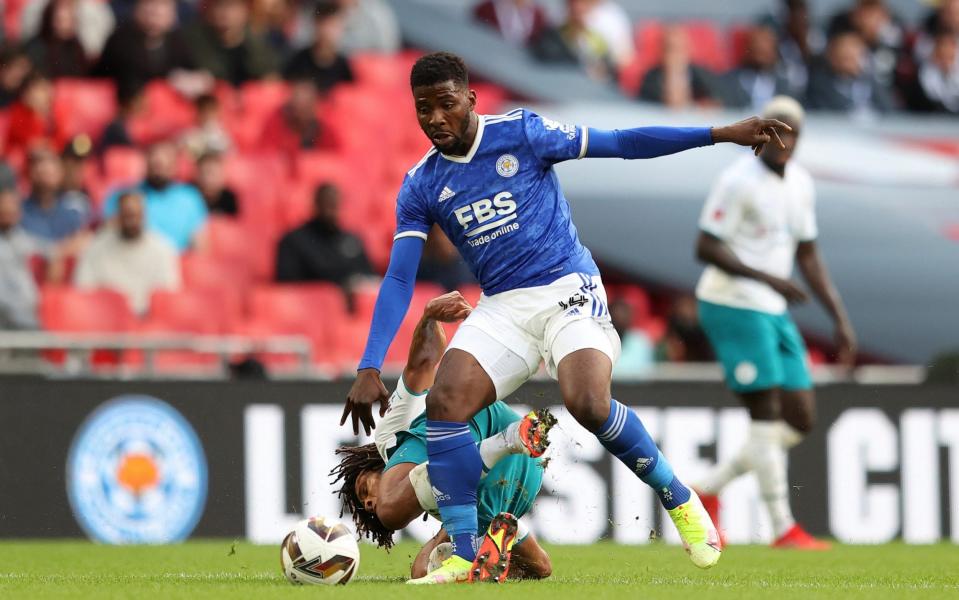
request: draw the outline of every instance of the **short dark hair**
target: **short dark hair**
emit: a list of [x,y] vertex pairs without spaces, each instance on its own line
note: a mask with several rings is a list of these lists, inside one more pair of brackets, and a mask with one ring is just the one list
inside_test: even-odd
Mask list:
[[419,58],[412,67],[410,78],[411,89],[421,86],[430,86],[450,81],[458,85],[469,86],[468,72],[465,62],[457,55],[447,52],[435,52]]
[[318,0],[314,6],[313,16],[315,20],[323,20],[338,15],[342,10],[340,5],[338,2],[331,0]]
[[330,475],[333,479],[332,485],[342,482],[340,489],[335,492],[342,502],[340,517],[348,510],[352,513],[352,517],[358,535],[369,538],[379,546],[388,550],[394,545],[393,536],[394,531],[384,526],[375,513],[367,511],[356,493],[356,482],[360,474],[366,471],[383,471],[385,464],[374,443],[362,446],[337,448],[336,456],[342,456],[340,463],[331,470]]

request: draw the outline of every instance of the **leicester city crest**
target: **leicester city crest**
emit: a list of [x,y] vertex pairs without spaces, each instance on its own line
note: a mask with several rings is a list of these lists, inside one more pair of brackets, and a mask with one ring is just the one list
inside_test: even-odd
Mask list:
[[517,158],[510,154],[504,154],[499,157],[496,163],[496,172],[503,177],[511,177],[517,173],[519,168],[519,162]]
[[67,488],[70,505],[79,524],[89,537],[99,542],[117,544],[137,543],[156,544],[183,540],[193,531],[204,509],[207,491],[207,464],[199,439],[187,420],[170,405],[149,396],[131,395],[116,398],[99,406],[80,427],[72,444],[67,463]]

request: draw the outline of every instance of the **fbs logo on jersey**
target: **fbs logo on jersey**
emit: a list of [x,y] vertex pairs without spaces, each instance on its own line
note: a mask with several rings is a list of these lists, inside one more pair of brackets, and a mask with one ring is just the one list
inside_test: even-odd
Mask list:
[[491,199],[482,199],[456,209],[454,213],[458,221],[465,229],[469,229],[471,225],[475,223],[476,227],[466,232],[466,237],[471,238],[496,228],[515,219],[516,215],[517,204],[511,193],[503,191],[497,194]]
[[453,197],[456,194],[449,187],[445,186],[442,191],[438,198],[438,203],[441,203]]
[[504,154],[499,157],[496,163],[496,170],[499,175],[508,178],[513,176],[518,172],[519,166],[519,162],[517,158],[510,154]]

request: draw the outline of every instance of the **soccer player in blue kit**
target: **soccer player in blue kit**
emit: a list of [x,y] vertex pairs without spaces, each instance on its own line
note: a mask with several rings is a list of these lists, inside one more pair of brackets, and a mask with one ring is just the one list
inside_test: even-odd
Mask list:
[[716,564],[721,552],[719,536],[697,496],[679,480],[634,412],[610,397],[611,370],[621,347],[609,316],[604,289],[591,254],[579,240],[553,167],[554,163],[587,157],[652,158],[725,141],[752,147],[757,153],[789,126],[774,119],[751,118],[726,127],[683,128],[653,127],[619,130],[602,130],[558,123],[521,108],[500,116],[475,114],[476,93],[469,89],[467,67],[457,55],[440,52],[421,57],[412,68],[410,80],[418,122],[434,147],[407,173],[397,198],[397,226],[389,266],[377,299],[366,347],[340,423],[351,417],[354,431],[373,428],[372,404],[379,402],[382,417],[389,397],[378,371],[409,306],[423,246],[431,226],[437,223],[459,250],[483,289],[480,301],[453,336],[426,400],[428,471],[444,526],[452,541],[454,554],[438,569],[408,583],[425,584],[493,580],[483,564],[500,564],[508,555],[513,539],[491,529],[477,550],[477,486],[484,466],[466,423],[478,410],[510,395],[537,371],[541,359],[558,383],[566,409],[612,453],[655,491],[679,532],[691,561],[703,569]]

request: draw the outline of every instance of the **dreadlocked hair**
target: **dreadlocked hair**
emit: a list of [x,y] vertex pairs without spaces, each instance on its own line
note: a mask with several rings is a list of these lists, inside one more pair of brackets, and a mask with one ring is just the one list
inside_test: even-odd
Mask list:
[[342,501],[340,517],[349,509],[358,534],[375,542],[378,546],[388,550],[394,545],[393,536],[394,531],[385,527],[375,514],[366,510],[356,492],[356,481],[361,473],[368,470],[381,471],[385,468],[385,464],[374,443],[361,446],[337,448],[335,454],[342,457],[339,464],[330,471],[330,476],[334,478],[332,484],[343,483],[336,493]]
[[412,67],[410,78],[411,89],[422,86],[430,86],[450,81],[459,86],[468,87],[469,83],[467,67],[461,57],[448,52],[435,52],[419,58]]

